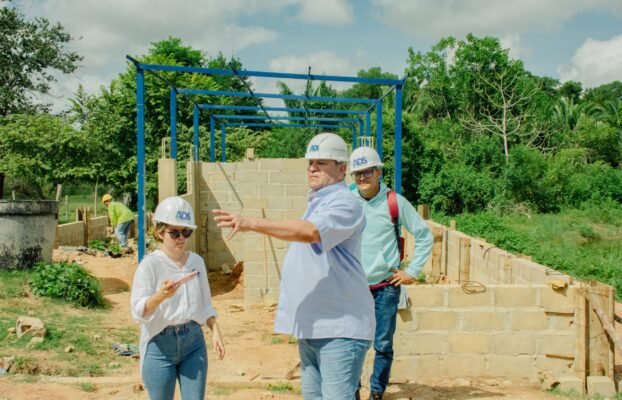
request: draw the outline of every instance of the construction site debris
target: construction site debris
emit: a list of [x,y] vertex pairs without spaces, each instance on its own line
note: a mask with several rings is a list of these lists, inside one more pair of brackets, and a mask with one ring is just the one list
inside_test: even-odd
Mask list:
[[39,318],[23,316],[17,317],[16,326],[16,333],[18,338],[22,338],[26,334],[31,334],[36,337],[45,337],[46,329],[43,323]]

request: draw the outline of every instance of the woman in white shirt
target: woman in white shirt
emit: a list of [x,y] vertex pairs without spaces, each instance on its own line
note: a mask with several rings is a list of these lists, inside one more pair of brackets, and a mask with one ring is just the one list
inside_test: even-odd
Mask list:
[[216,312],[212,306],[210,290],[204,261],[199,255],[185,250],[188,240],[196,228],[194,213],[189,203],[179,197],[169,197],[161,202],[156,209],[153,219],[155,224],[154,237],[159,243],[159,249],[148,255],[141,261],[135,274],[131,296],[131,308],[133,317],[141,325],[140,349],[142,378],[151,400],[169,400],[174,398],[175,384],[178,379],[183,400],[205,399],[207,368],[207,353],[204,336],[201,325],[206,324],[212,332],[214,348],[221,360],[224,356],[225,349],[216,318]]

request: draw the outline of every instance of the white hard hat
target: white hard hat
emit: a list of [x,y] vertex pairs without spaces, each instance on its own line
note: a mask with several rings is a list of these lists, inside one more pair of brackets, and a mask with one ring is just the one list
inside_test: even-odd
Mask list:
[[362,146],[364,147],[359,147],[353,151],[351,155],[349,160],[349,164],[350,172],[353,172],[370,168],[375,167],[382,167],[383,165],[378,154],[374,148],[368,147]]
[[307,147],[307,150],[305,155],[305,159],[319,159],[334,160],[338,162],[348,162],[348,149],[346,143],[341,137],[333,133],[320,133],[312,138]]
[[165,223],[170,225],[187,227],[192,229],[196,229],[194,214],[192,207],[188,202],[180,197],[174,196],[165,199],[159,203],[155,211],[153,218],[154,223],[159,222]]

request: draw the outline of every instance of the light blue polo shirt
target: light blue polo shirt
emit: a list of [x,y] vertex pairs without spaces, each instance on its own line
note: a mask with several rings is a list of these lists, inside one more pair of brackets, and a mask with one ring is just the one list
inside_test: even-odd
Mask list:
[[360,263],[361,241],[365,220],[360,203],[348,189],[343,181],[310,193],[308,207],[302,219],[312,222],[320,232],[321,242],[312,244],[296,242],[291,243],[283,265],[279,304],[275,320],[275,332],[293,335],[300,339],[346,338],[373,340],[375,328],[374,301],[369,290],[366,277]]

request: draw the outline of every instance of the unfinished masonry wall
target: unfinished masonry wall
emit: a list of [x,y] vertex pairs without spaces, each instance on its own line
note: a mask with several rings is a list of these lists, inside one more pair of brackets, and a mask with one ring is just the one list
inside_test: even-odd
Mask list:
[[101,217],[89,218],[88,222],[84,221],[79,221],[58,225],[57,228],[55,247],[64,246],[88,246],[88,242],[92,240],[103,240],[107,235],[107,230],[106,230],[108,218],[106,215]]

